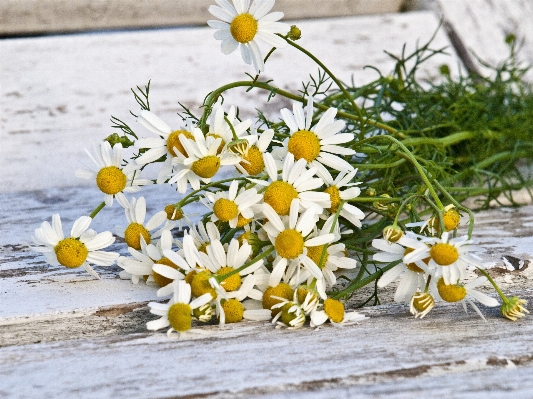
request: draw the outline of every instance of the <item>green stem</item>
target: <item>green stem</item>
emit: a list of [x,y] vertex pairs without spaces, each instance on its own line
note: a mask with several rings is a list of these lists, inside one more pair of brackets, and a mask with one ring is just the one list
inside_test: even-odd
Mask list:
[[224,119],[230,128],[231,131],[233,136],[233,140],[238,140],[238,136],[237,136],[234,128],[232,124],[229,120],[226,115],[224,115]]
[[91,212],[92,213],[88,216],[91,217],[92,219],[106,206],[105,201],[101,203]]
[[500,296],[502,300],[506,303],[510,302],[509,301],[507,297],[505,296],[496,283],[488,273],[483,269],[479,267],[476,268],[489,280],[489,281]]

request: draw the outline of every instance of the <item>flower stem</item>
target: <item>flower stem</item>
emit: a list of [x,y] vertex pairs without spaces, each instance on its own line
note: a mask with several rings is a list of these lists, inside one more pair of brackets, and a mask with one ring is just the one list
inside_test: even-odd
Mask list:
[[105,201],[101,203],[91,212],[92,213],[88,216],[91,217],[92,219],[106,206]]

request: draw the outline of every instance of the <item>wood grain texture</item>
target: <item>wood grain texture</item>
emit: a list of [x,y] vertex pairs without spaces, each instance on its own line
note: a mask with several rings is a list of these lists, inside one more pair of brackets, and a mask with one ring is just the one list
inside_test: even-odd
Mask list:
[[[138,125],[127,110],[139,110],[129,89],[138,85],[144,85],[152,78],[151,109],[171,126],[179,128],[181,120],[176,113],[181,111],[180,102],[197,112],[205,96],[211,91],[229,82],[248,79],[243,72],[253,73],[253,69],[243,63],[240,54],[222,55],[218,42],[212,38],[214,30],[209,28],[197,28],[63,36],[26,39],[0,40],[0,134],[2,141],[0,152],[0,192],[62,187],[83,184],[83,180],[75,178],[73,171],[90,164],[83,150],[114,132],[108,119],[113,115],[127,121],[140,135],[151,136],[148,132]],[[413,51],[418,40],[424,43],[438,28],[438,20],[429,12],[407,14],[329,19],[297,22],[304,34],[299,43],[317,55],[340,79],[361,84],[377,78],[377,72],[363,68],[367,65],[378,65],[386,75],[394,65],[383,49],[399,55],[403,44],[407,43],[407,51]],[[309,82],[309,74],[317,75],[317,66],[295,49],[287,48],[273,53],[263,77],[279,87],[296,91],[301,88],[301,81]],[[255,117],[257,107],[272,117],[279,117],[279,110],[291,103],[278,97],[267,104],[268,92],[254,90],[247,94],[240,88],[226,95],[227,104],[236,104],[244,117]],[[440,63],[448,63],[454,71],[459,61],[453,56],[435,57],[420,73],[421,78],[436,77]],[[435,37],[434,48],[440,48],[450,45],[443,31]]]
[[[205,24],[207,20],[213,18],[208,11],[209,5],[216,4],[213,0],[80,0],[73,1],[64,0],[3,0],[0,4],[0,35],[16,35],[57,32],[82,31],[103,29],[161,27],[167,26]],[[287,19],[314,18],[398,12],[403,0],[278,0],[273,11],[283,11]]]
[[[469,1],[455,0],[436,0],[433,4],[438,12],[456,35],[459,41],[469,53],[469,57],[474,66],[485,75],[491,72],[479,62],[476,57],[492,65],[497,65],[509,56],[509,49],[505,42],[506,35],[515,34],[520,47],[517,57],[527,65],[533,64],[533,29],[531,22],[533,15],[533,2],[526,0],[505,1],[483,0],[473,0]],[[526,75],[529,80],[533,80],[533,70]]]

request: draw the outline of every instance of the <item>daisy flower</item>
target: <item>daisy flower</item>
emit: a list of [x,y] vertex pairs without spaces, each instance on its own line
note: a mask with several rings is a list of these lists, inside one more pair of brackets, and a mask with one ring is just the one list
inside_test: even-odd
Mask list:
[[139,166],[132,162],[122,168],[123,150],[121,143],[115,144],[112,149],[108,141],[94,144],[94,158],[89,151],[85,150],[91,159],[99,169],[97,172],[86,170],[75,170],[75,176],[89,180],[94,179],[98,188],[105,194],[104,199],[107,206],[112,206],[115,197],[122,207],[127,208],[129,205],[128,201],[123,193],[126,192],[130,193],[139,191],[141,186],[151,184],[151,181],[146,179],[136,179],[135,177]]
[[279,309],[279,310],[272,320],[272,323],[277,323],[276,328],[285,328],[292,330],[301,328],[305,324],[306,318],[305,310],[303,309],[301,305],[296,302],[284,300],[272,306],[272,309]]
[[127,245],[137,250],[141,250],[141,237],[146,244],[150,244],[152,239],[160,235],[163,230],[155,231],[161,225],[166,222],[167,216],[165,211],[161,211],[152,216],[145,225],[146,211],[146,201],[144,197],[138,198],[140,199],[132,198],[128,208],[125,209],[125,215],[129,225],[124,229],[117,229],[116,234],[124,238]]
[[243,137],[250,142],[242,156],[242,161],[235,167],[244,175],[256,176],[263,172],[265,168],[265,164],[263,157],[272,141],[274,136],[274,129],[267,129],[261,134],[254,134]]
[[[330,195],[331,206],[327,209],[331,214],[335,214],[337,211],[341,201],[346,201],[354,199],[360,195],[360,188],[353,186],[360,184],[359,182],[351,183],[357,173],[357,169],[346,172],[340,172],[334,180],[329,172],[324,166],[319,163],[316,163],[317,171],[317,175],[321,177],[327,187],[324,191]],[[362,225],[361,220],[364,219],[365,215],[360,209],[348,203],[344,203],[340,212],[340,216],[344,218],[357,227],[361,227]],[[347,189],[341,191],[342,187],[347,187]]]
[[311,319],[310,323],[311,327],[317,327],[325,323],[329,319],[332,324],[336,327],[341,327],[351,325],[366,319],[366,316],[356,312],[352,312],[346,313],[344,306],[340,301],[329,298],[324,301],[322,310],[316,310],[311,313],[310,318]]
[[[294,275],[299,273],[301,263],[313,278],[321,279],[323,276],[322,271],[308,255],[308,248],[331,243],[335,240],[335,235],[329,233],[306,239],[313,229],[317,220],[317,216],[313,209],[309,209],[299,216],[298,211],[299,205],[296,199],[292,201],[289,216],[282,219],[269,204],[263,204],[263,212],[268,221],[263,227],[274,247],[277,255],[273,263],[273,269],[269,281],[269,286],[274,286],[278,285],[284,275],[284,281],[290,280]],[[299,279],[297,275],[296,280]]]
[[435,304],[435,300],[433,296],[428,292],[424,292],[417,291],[413,295],[410,301],[410,313],[414,315],[416,319],[419,317],[422,319],[426,315],[434,308]]
[[166,155],[166,159],[159,172],[157,179],[157,184],[161,184],[165,182],[172,173],[173,169],[172,159],[179,153],[183,155],[187,155],[185,150],[179,139],[181,135],[187,138],[194,140],[192,131],[194,127],[191,120],[186,120],[186,126],[178,130],[173,130],[162,120],[150,111],[142,110],[139,114],[137,121],[150,131],[160,136],[159,138],[145,138],[137,140],[135,146],[141,149],[149,149],[135,160],[138,165],[144,165],[155,161]]
[[[418,290],[424,289],[429,274],[427,266],[428,259],[420,259],[408,264],[403,261],[387,271],[382,275],[377,284],[381,288],[386,286],[400,276],[402,277],[396,291],[394,298],[395,302],[407,302]],[[373,260],[379,262],[389,263],[401,260],[407,255],[417,249],[424,249],[428,247],[424,242],[417,240],[410,232],[406,232],[395,244],[385,239],[373,239],[372,246],[381,251],[373,255]]]
[[344,156],[351,156],[355,154],[355,150],[336,145],[352,142],[355,136],[351,133],[338,133],[345,127],[345,122],[341,120],[334,121],[337,112],[337,108],[329,108],[321,117],[318,123],[312,127],[311,126],[313,115],[313,97],[309,96],[305,113],[302,104],[298,102],[293,103],[293,113],[285,108],[280,111],[283,119],[290,130],[290,137],[284,147],[289,152],[294,155],[295,160],[305,159],[309,166],[314,166],[318,163],[328,166],[333,169],[346,172],[353,170],[353,166],[337,155]]
[[447,302],[461,302],[466,313],[467,311],[467,307],[466,303],[470,304],[479,316],[486,322],[485,318],[473,301],[474,299],[488,307],[494,307],[499,305],[499,303],[496,299],[474,289],[484,284],[488,281],[486,277],[482,276],[465,284],[452,284],[446,285],[442,276],[437,283],[437,287],[440,298]]
[[[210,136],[216,138],[221,138],[222,140],[221,144],[219,145],[218,152],[221,152],[223,147],[234,139],[233,133],[225,118],[224,119],[225,113],[221,105],[217,105],[213,109],[209,117],[208,123],[209,125],[209,130],[206,136]],[[237,138],[241,137],[248,129],[251,125],[251,120],[248,119],[240,122],[236,117],[236,108],[232,105],[229,110],[226,117],[229,122],[235,131]]]
[[211,294],[205,294],[191,301],[191,286],[183,280],[176,280],[172,283],[173,287],[173,298],[166,304],[162,304],[155,302],[148,303],[151,313],[162,317],[160,319],[151,321],[147,323],[147,330],[156,330],[170,326],[166,334],[170,337],[173,332],[177,332],[180,339],[185,335],[185,333],[191,330],[193,313],[194,310],[203,306],[211,301]]
[[[207,222],[204,226],[204,224],[200,222],[196,225],[192,225],[188,232],[191,236],[197,249],[202,252],[207,253],[206,248],[215,240],[220,240],[221,238],[219,230],[213,222]],[[182,248],[182,245],[178,240],[177,245]]]
[[34,242],[46,246],[44,247],[33,247],[32,249],[43,253],[48,263],[54,266],[62,265],[68,268],[75,268],[83,266],[86,271],[93,276],[99,279],[99,275],[90,267],[89,262],[100,266],[110,266],[119,258],[119,253],[100,251],[114,243],[115,239],[110,232],[97,233],[89,228],[93,218],[87,216],[83,216],[77,219],[74,223],[71,230],[70,237],[65,237],[63,232],[61,220],[58,214],[52,215],[52,226],[46,221],[42,223],[40,228],[36,229],[32,238]]
[[242,227],[250,222],[254,216],[254,212],[252,206],[260,201],[264,197],[258,193],[255,188],[248,189],[242,188],[237,196],[238,186],[238,181],[234,180],[231,184],[228,192],[224,191],[219,191],[215,193],[211,192],[205,192],[205,198],[210,202],[202,201],[213,213],[210,221],[215,222],[219,220],[223,222],[229,222],[230,228]]
[[465,277],[467,265],[481,266],[479,258],[467,252],[478,251],[478,247],[471,245],[472,241],[466,236],[458,237],[449,239],[449,232],[443,232],[440,238],[434,237],[427,241],[427,246],[419,248],[404,256],[404,262],[411,263],[429,258],[428,266],[436,278],[443,277],[446,284],[452,284]]
[[146,245],[144,238],[140,241],[142,251],[140,252],[131,247],[127,248],[133,258],[120,257],[117,263],[125,272],[120,275],[122,279],[130,278],[135,285],[146,276],[150,276],[150,281],[161,287],[166,286],[178,277],[169,278],[165,275],[160,274],[154,270],[154,265],[159,264],[169,268],[173,268],[174,272],[179,273],[181,279],[185,276],[177,271],[178,265],[164,255],[164,251],[171,250],[173,239],[170,230],[164,230],[157,245],[150,244]]
[[224,151],[219,154],[218,149],[222,140],[221,138],[215,138],[211,136],[205,137],[199,129],[195,128],[193,132],[194,136],[194,140],[189,139],[182,135],[178,136],[187,154],[186,156],[180,153],[173,160],[173,164],[178,164],[178,172],[169,180],[169,184],[177,183],[178,193],[185,193],[187,189],[187,182],[189,182],[193,190],[199,190],[201,181],[205,183],[210,183],[212,178],[219,170],[222,165],[234,165],[240,162],[240,158],[234,154]]
[[266,153],[263,158],[265,162],[265,167],[271,182],[249,178],[252,182],[266,187],[263,194],[265,203],[275,210],[278,215],[288,215],[293,200],[296,199],[301,207],[305,209],[313,208],[316,214],[321,213],[323,209],[331,206],[330,196],[328,193],[312,191],[323,185],[323,180],[314,176],[317,169],[313,167],[306,171],[306,160],[294,161],[294,157],[291,153],[287,154],[282,169],[281,180],[278,180],[278,174],[276,164],[271,154]]
[[224,54],[230,54],[240,47],[242,57],[245,63],[249,64],[253,63],[257,73],[264,70],[264,60],[256,40],[259,39],[274,47],[283,48],[288,44],[275,33],[285,34],[289,29],[288,25],[277,21],[283,18],[283,12],[268,13],[275,4],[275,0],[254,0],[250,7],[249,0],[233,0],[233,6],[226,0],[216,0],[218,6],[212,5],[208,8],[210,13],[221,20],[207,20],[208,25],[218,30],[214,35],[215,39],[221,40],[221,49]]

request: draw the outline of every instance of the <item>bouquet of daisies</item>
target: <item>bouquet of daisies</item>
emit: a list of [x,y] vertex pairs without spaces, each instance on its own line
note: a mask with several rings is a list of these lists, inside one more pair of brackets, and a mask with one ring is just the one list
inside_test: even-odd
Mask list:
[[[149,303],[150,311],[159,318],[148,323],[148,330],[168,329],[168,334],[184,335],[195,323],[207,323],[216,318],[221,325],[249,320],[270,320],[277,326],[296,330],[307,323],[313,328],[328,322],[336,326],[351,325],[366,318],[360,313],[345,310],[344,301],[361,288],[375,281],[380,288],[399,278],[395,301],[408,303],[414,317],[424,317],[440,301],[468,303],[483,317],[475,302],[494,307],[500,302],[475,288],[489,281],[502,298],[501,313],[512,321],[524,316],[526,302],[518,297],[506,298],[483,268],[472,240],[473,216],[470,210],[461,205],[429,171],[424,161],[411,150],[398,129],[380,119],[372,119],[355,92],[339,81],[316,57],[295,42],[302,32],[279,21],[284,13],[271,11],[275,0],[232,0],[218,0],[208,10],[218,19],[209,21],[225,55],[239,48],[244,62],[255,67],[256,76],[218,88],[207,96],[200,117],[187,110],[181,124],[172,127],[150,110],[148,99],[149,85],[134,94],[141,109],[136,115],[140,125],[136,132],[115,117],[115,121],[124,134],[113,134],[88,153],[96,169],[76,171],[77,176],[93,180],[104,195],[102,203],[89,215],[76,220],[68,237],[64,235],[59,214],[35,230],[34,239],[50,264],[74,268],[81,267],[98,279],[91,265],[108,266],[116,263],[123,269],[119,276],[136,284],[152,284],[163,301]],[[261,74],[271,53],[288,45],[312,58],[320,68],[320,78],[298,95],[275,87],[271,81],[261,81]],[[283,108],[273,121],[261,114],[257,120],[242,120],[235,105],[225,105],[222,93],[240,87],[265,91],[294,100],[292,109]],[[98,233],[89,228],[93,218],[116,200],[124,208],[127,224],[115,232],[127,243],[127,256],[103,250],[115,241],[111,232]],[[145,198],[135,193],[152,184],[166,185],[176,192],[176,200],[148,218]],[[417,177],[401,184],[397,179],[389,192],[379,193],[372,187],[391,178],[385,171],[402,165]],[[156,179],[140,179],[141,171],[150,163],[160,167]],[[190,205],[202,203],[206,212],[199,218],[191,218]],[[463,215],[468,215],[468,234],[457,234]],[[478,279],[464,283],[469,267],[478,270]],[[123,149],[134,148],[134,156],[125,160]],[[382,164],[373,162],[376,153],[384,154]],[[272,47],[265,56],[258,44]],[[331,93],[319,88],[329,80]],[[387,154],[395,154],[396,160],[385,159]]]

